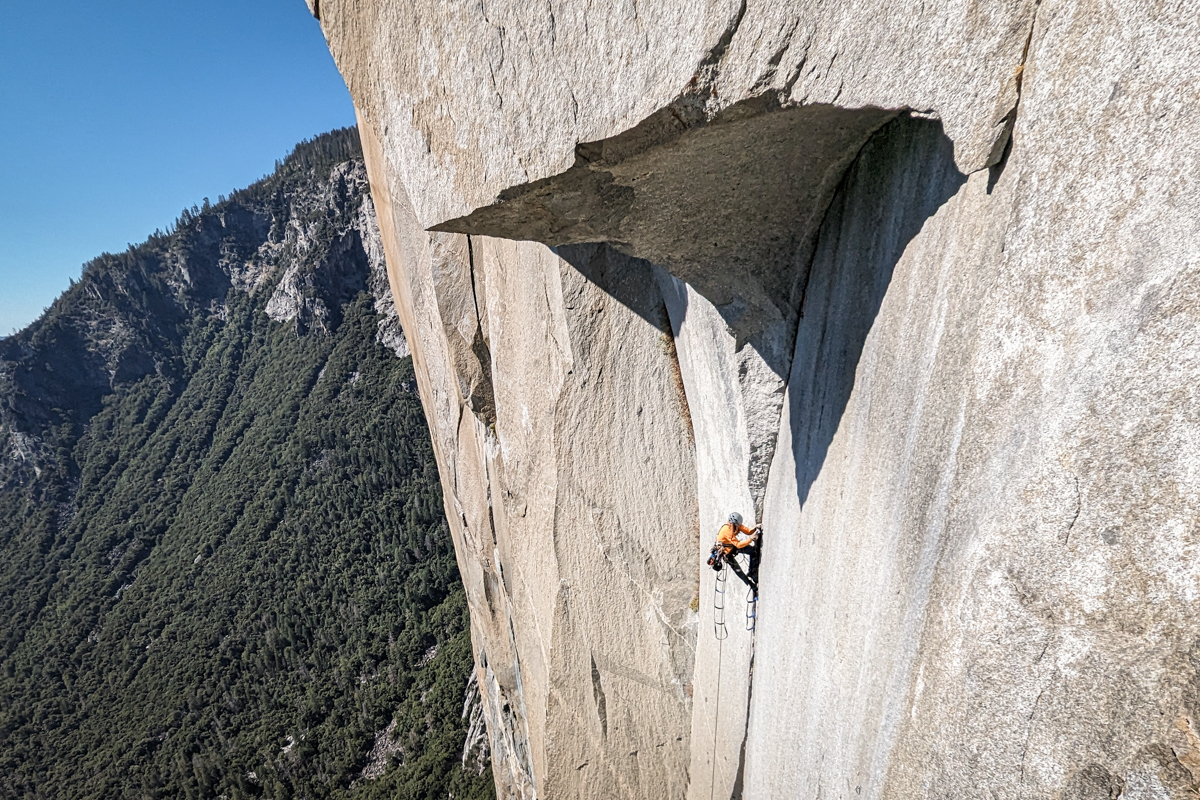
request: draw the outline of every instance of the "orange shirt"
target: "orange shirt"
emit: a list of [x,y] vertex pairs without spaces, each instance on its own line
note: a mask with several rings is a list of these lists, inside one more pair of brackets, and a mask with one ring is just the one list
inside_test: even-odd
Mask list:
[[727,546],[739,549],[745,548],[753,543],[752,538],[741,542],[737,538],[737,534],[741,533],[749,536],[753,534],[753,529],[740,525],[736,526],[731,522],[726,522],[720,529],[717,538],[717,543]]

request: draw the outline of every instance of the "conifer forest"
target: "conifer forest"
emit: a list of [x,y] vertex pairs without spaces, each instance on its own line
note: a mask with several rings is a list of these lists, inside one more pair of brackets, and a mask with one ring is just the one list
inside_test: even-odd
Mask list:
[[468,725],[478,714],[468,617],[413,369],[390,303],[356,131],[347,128],[302,144],[267,177],[251,187],[185,211],[172,228],[123,253],[100,256],[36,323],[0,343],[0,796],[20,798],[493,798],[486,740],[468,740]]

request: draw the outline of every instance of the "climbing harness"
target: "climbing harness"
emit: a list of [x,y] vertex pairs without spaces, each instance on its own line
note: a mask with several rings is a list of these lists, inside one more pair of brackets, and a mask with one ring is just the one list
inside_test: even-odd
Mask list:
[[707,563],[715,571],[720,572],[725,565],[724,561],[725,557],[725,547],[718,543],[712,547]]

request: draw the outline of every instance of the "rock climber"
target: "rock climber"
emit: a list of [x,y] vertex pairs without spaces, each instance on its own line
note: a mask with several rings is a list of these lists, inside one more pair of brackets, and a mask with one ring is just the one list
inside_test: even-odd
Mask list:
[[[708,564],[718,571],[723,564],[727,564],[738,577],[757,594],[758,589],[757,584],[760,550],[759,542],[761,533],[761,526],[752,529],[744,526],[741,514],[735,511],[730,513],[728,521],[720,527]],[[743,550],[748,550],[750,560],[748,570],[744,573],[734,554]],[[740,536],[747,537],[739,540]]]

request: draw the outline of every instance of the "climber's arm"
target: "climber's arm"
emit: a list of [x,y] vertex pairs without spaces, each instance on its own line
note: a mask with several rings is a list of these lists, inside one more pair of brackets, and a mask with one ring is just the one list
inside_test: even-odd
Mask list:
[[737,531],[749,537],[745,540],[735,542],[735,546],[739,549],[742,549],[751,545],[757,541],[757,530],[749,528],[743,525],[739,525]]

